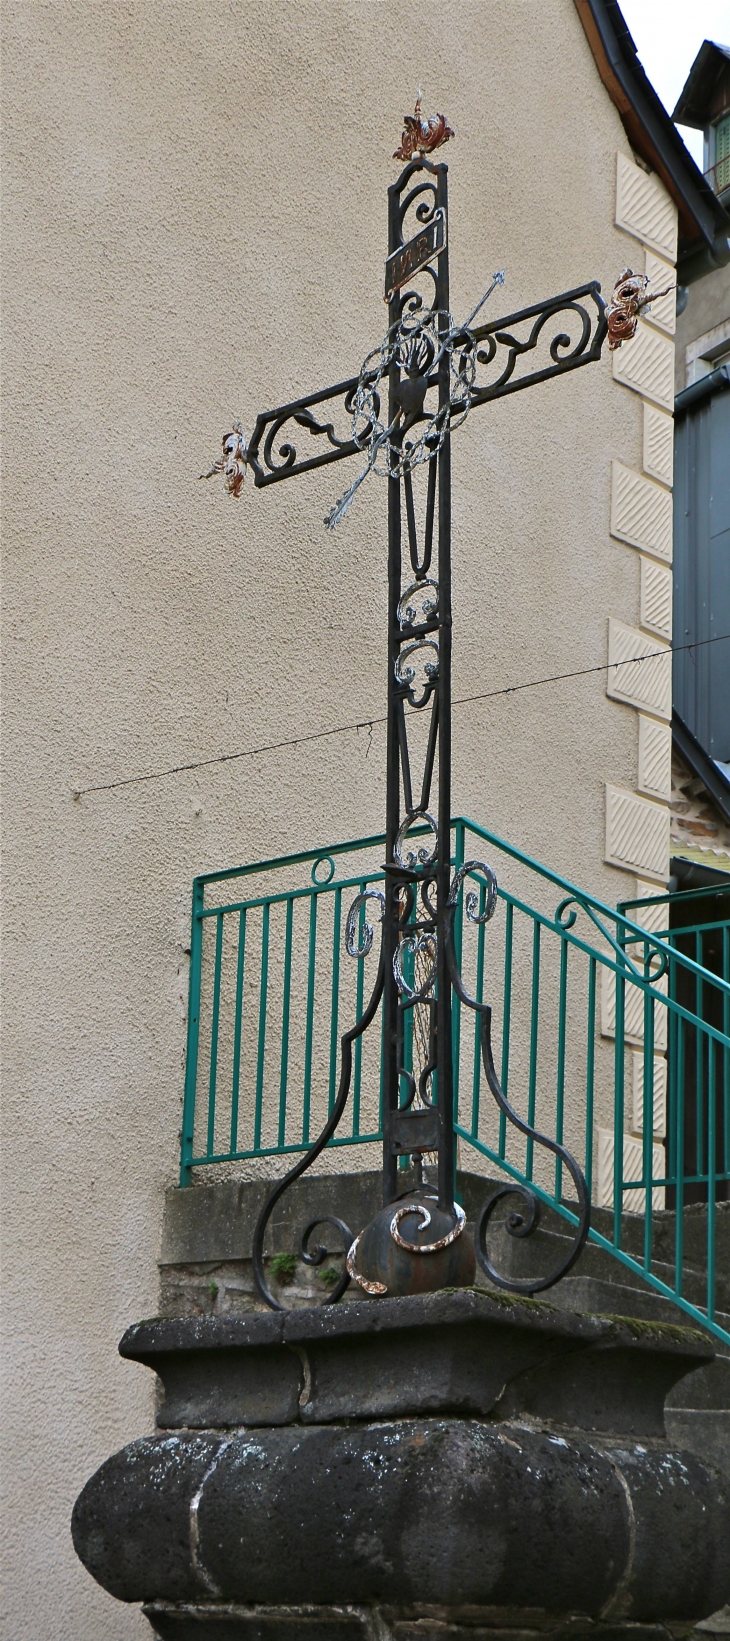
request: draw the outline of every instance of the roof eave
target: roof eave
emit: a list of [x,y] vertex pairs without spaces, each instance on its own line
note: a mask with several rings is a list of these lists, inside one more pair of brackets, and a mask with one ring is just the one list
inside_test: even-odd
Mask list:
[[708,123],[702,108],[712,87],[707,83],[720,72],[730,59],[730,50],[710,40],[705,40],[694,61],[672,114],[672,120],[701,130]]
[[574,0],[601,78],[619,113],[633,148],[661,178],[678,207],[680,233],[691,250],[698,249],[698,240],[712,253],[716,248],[716,240],[730,235],[730,218],[715,196],[690,155],[639,62],[632,39],[616,0]]

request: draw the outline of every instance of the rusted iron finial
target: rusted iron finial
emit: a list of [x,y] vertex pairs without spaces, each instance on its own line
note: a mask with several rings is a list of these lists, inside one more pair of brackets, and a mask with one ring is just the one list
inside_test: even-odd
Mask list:
[[611,302],[607,305],[606,314],[608,327],[609,349],[614,350],[633,337],[636,331],[638,319],[645,308],[675,288],[673,284],[658,292],[648,293],[649,275],[635,273],[627,267],[621,274],[615,285]]
[[224,475],[226,491],[235,497],[239,497],[244,480],[248,460],[246,438],[241,423],[235,423],[232,431],[223,435],[222,444],[223,454],[206,473],[199,475],[202,480],[221,473]]
[[421,91],[419,87],[415,105],[414,115],[404,116],[404,127],[400,146],[394,153],[393,158],[407,163],[417,153],[422,156],[433,151],[455,135],[444,115],[440,114],[422,119],[421,108]]

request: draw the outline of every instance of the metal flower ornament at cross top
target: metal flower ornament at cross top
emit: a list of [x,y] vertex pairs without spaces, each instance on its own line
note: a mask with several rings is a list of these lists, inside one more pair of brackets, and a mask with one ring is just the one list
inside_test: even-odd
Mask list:
[[407,163],[418,154],[422,156],[429,154],[456,135],[443,114],[423,118],[421,110],[421,91],[420,86],[416,98],[414,115],[404,115],[404,129],[402,134],[400,147],[394,152],[393,157],[403,163]]
[[614,352],[625,341],[631,340],[635,334],[639,318],[650,305],[677,287],[670,285],[657,292],[649,293],[649,275],[636,273],[627,267],[621,274],[615,285],[611,300],[606,309],[609,349]]

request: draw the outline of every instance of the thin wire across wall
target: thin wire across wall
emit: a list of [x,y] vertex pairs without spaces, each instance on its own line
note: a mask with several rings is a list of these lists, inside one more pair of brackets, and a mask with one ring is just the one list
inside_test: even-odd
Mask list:
[[[270,751],[288,749],[341,734],[368,729],[387,722],[385,715],[371,717],[243,750],[220,754],[204,759],[138,775],[124,777],[110,782],[74,789],[73,794],[75,800],[89,794],[117,789],[153,780],[164,779],[181,772],[190,772],[236,760],[262,755]],[[730,640],[730,633],[678,646],[670,646],[619,662],[601,664],[454,699],[451,706],[456,707],[556,684],[563,681],[598,673],[617,672],[621,668],[637,665],[647,660]]]

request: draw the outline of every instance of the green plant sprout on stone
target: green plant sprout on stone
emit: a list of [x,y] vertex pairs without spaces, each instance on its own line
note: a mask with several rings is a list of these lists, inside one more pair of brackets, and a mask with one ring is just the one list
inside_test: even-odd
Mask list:
[[298,1262],[296,1254],[288,1253],[278,1253],[271,1259],[271,1271],[280,1285],[289,1285],[295,1277]]
[[340,1280],[340,1273],[335,1266],[328,1266],[318,1272],[320,1279],[327,1287],[333,1287]]

